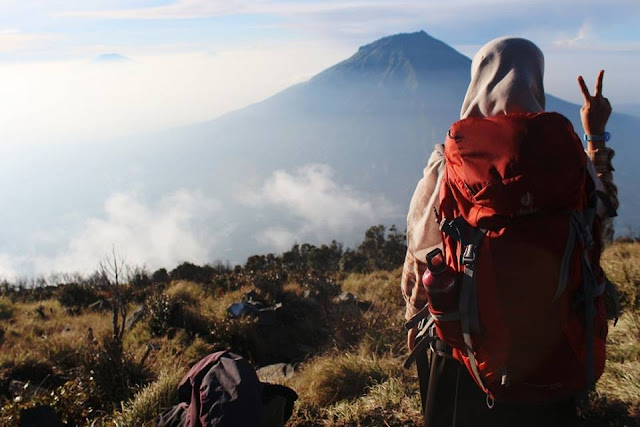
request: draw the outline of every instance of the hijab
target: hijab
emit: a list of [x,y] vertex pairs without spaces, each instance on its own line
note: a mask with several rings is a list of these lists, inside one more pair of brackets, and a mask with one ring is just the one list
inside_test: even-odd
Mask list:
[[471,68],[471,80],[461,109],[460,118],[464,119],[468,117],[487,117],[505,114],[524,112],[543,112],[545,105],[545,99],[543,83],[544,65],[543,53],[534,43],[526,39],[511,37],[502,37],[493,40],[482,47],[473,58]]

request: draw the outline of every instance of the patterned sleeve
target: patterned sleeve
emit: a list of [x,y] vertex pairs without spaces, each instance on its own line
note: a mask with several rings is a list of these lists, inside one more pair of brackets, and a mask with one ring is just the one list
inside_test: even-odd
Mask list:
[[[585,150],[594,167],[595,172],[601,183],[603,192],[608,196],[610,208],[617,212],[619,204],[617,187],[613,181],[613,173],[614,169],[612,165],[612,160],[615,154],[614,150],[608,147],[605,147],[594,150]],[[604,243],[609,243],[613,241],[614,233],[613,221],[608,212],[611,209],[602,209],[605,213],[601,214]]]
[[434,248],[442,244],[440,231],[434,215],[434,208],[438,207],[439,188],[444,170],[444,145],[436,145],[412,198],[407,219],[407,250],[401,282],[402,295],[406,303],[405,317],[407,320],[414,316],[426,303],[426,290],[419,284],[426,267],[425,258],[427,253]]

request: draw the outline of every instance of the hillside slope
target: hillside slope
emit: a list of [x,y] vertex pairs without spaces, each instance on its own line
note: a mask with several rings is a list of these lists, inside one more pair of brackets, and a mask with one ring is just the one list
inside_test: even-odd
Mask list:
[[[300,396],[289,426],[354,425],[420,425],[420,404],[414,371],[401,369],[406,352],[403,325],[403,303],[399,291],[400,269],[349,274],[308,269],[308,264],[282,262],[293,259],[289,255],[281,257],[253,257],[244,269],[220,270],[202,282],[196,279],[207,270],[186,264],[171,275],[194,279],[170,279],[166,272],[154,274],[154,284],[132,281],[128,307],[131,316],[141,308],[139,319],[125,330],[122,353],[115,352],[110,336],[112,316],[108,307],[90,304],[91,296],[108,297],[92,284],[30,291],[3,290],[0,305],[0,425],[12,425],[21,409],[40,404],[50,405],[63,420],[77,424],[139,426],[151,421],[162,408],[176,402],[176,386],[190,365],[216,349],[230,348],[248,358],[257,367],[276,362],[292,363],[295,369],[291,377],[268,376],[264,380],[287,384],[296,390]],[[610,328],[606,370],[582,415],[585,426],[636,426],[640,418],[640,242],[620,242],[605,250],[603,264],[610,278],[618,284],[624,313],[616,326]],[[235,319],[228,315],[227,307],[249,293],[266,304],[284,303],[275,323],[265,326],[253,318]]]

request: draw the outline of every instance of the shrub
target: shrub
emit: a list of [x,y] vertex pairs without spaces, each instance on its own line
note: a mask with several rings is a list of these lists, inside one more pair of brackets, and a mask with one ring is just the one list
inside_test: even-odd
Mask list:
[[81,375],[57,387],[52,392],[40,393],[30,396],[33,392],[31,384],[27,384],[22,393],[10,400],[6,400],[0,410],[0,425],[17,425],[16,421],[20,418],[20,410],[42,405],[50,406],[65,425],[89,425],[91,420],[102,408],[93,379],[85,375]]
[[184,262],[171,271],[169,275],[172,280],[184,280],[202,283],[208,283],[217,274],[213,267],[206,265],[202,267],[188,262]]
[[135,288],[143,288],[149,286],[151,283],[151,279],[150,279],[147,271],[143,268],[139,268],[137,267],[130,272],[129,277],[129,283]]
[[119,403],[130,398],[136,389],[147,382],[151,375],[146,369],[134,360],[132,356],[123,350],[122,343],[107,334],[102,339],[100,345],[87,348],[84,359],[84,367],[94,380],[101,401],[107,404]]
[[84,284],[74,283],[59,285],[57,298],[61,305],[65,307],[86,307],[91,304],[98,301],[100,298],[98,291],[95,287]]
[[15,311],[15,307],[14,304],[9,301],[4,299],[0,299],[0,320],[5,320],[9,319],[13,317]]
[[169,275],[166,269],[165,268],[161,268],[157,270],[152,274],[151,281],[154,283],[168,284],[171,280]]
[[210,322],[192,309],[182,299],[174,298],[161,294],[149,300],[149,328],[152,334],[157,337],[166,334],[170,328],[182,328],[192,335],[197,334],[206,334],[211,328]]

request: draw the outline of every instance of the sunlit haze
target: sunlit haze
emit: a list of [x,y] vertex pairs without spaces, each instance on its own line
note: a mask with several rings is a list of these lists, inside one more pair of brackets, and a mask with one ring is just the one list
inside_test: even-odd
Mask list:
[[193,0],[171,1],[99,1],[91,3],[69,0],[53,4],[29,1],[0,3],[3,18],[0,27],[0,124],[3,136],[1,144],[29,142],[89,142],[119,135],[157,130],[211,119],[223,113],[260,100],[349,56],[360,45],[386,35],[423,29],[469,56],[483,43],[495,37],[507,34],[529,37],[539,44],[547,56],[547,91],[572,101],[580,100],[574,79],[578,73],[593,77],[599,68],[607,68],[606,92],[614,102],[634,103],[640,90],[633,71],[640,67],[640,7],[637,1],[571,1],[561,2],[541,1],[530,4],[504,0],[435,2],[240,1],[236,2]]

